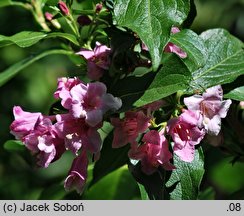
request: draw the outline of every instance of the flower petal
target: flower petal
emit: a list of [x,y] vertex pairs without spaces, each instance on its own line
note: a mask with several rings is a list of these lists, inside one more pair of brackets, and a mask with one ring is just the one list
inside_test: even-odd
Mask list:
[[200,105],[203,100],[203,97],[200,95],[195,95],[188,97],[184,98],[184,103],[187,107],[188,109],[193,111],[198,110],[200,110]]
[[181,149],[177,148],[177,146],[174,146],[174,153],[179,156],[182,161],[188,162],[192,162],[194,158],[194,154],[195,150],[194,146],[193,146],[188,143],[187,143],[185,147]]
[[221,118],[225,118],[229,109],[230,106],[232,102],[229,98],[228,100],[222,101],[221,108],[219,111],[219,114]]
[[221,119],[219,115],[215,115],[212,119],[210,119],[206,117],[203,120],[203,124],[208,134],[209,133],[211,135],[216,135],[216,137],[219,133],[221,128]]
[[207,91],[203,93],[203,97],[204,99],[211,98],[215,98],[219,100],[222,100],[223,96],[223,91],[221,86],[220,85],[214,86],[205,90]]
[[98,110],[92,110],[87,112],[86,114],[86,118],[85,120],[87,124],[93,127],[94,127],[100,123],[101,121],[102,123],[103,117],[103,112],[101,110],[97,109]]
[[158,131],[154,130],[150,130],[152,131],[147,132],[143,137],[142,141],[148,143],[156,145],[160,145],[160,137]]

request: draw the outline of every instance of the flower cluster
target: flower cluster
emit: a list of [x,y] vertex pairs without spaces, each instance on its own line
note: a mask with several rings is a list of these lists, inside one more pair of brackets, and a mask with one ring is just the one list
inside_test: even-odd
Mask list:
[[[67,177],[64,185],[67,190],[74,188],[80,193],[84,190],[84,186],[87,178],[87,169],[89,161],[89,154],[92,154],[97,159],[99,158],[102,142],[98,129],[102,127],[103,123],[104,115],[109,111],[113,113],[121,108],[122,102],[120,98],[115,97],[111,94],[107,93],[107,88],[104,83],[99,82],[109,70],[113,54],[114,54],[110,48],[97,42],[94,50],[86,49],[82,48],[77,54],[86,59],[87,63],[87,75],[89,79],[96,82],[85,83],[77,78],[59,78],[57,89],[54,94],[54,97],[59,100],[63,108],[59,114],[46,116],[40,113],[32,113],[23,111],[21,107],[15,106],[13,110],[15,119],[10,127],[12,133],[16,138],[21,140],[30,151],[36,156],[38,165],[42,167],[48,167],[49,164],[60,158],[66,150],[71,151],[75,157]],[[176,169],[172,160],[174,153],[183,161],[190,162],[194,160],[195,146],[199,144],[206,134],[217,136],[221,128],[221,118],[225,117],[230,106],[232,100],[223,100],[223,91],[221,86],[215,86],[206,90],[201,96],[199,94],[184,98],[184,103],[187,109],[181,109],[181,114],[172,116],[167,122],[163,122],[158,125],[155,123],[154,112],[159,110],[168,103],[162,99],[135,109],[126,111],[123,118],[120,118],[115,115],[109,118],[111,124],[114,128],[113,133],[114,133],[112,147],[117,149],[130,143],[130,149],[128,153],[129,158],[140,162],[141,168],[145,174],[150,175],[156,171],[160,167],[166,170],[171,170]],[[174,53],[181,58],[186,58],[187,54],[180,47],[170,42],[165,47],[164,52],[169,52]],[[68,16],[70,11],[67,6],[60,0],[59,8],[62,13]],[[90,21],[83,17],[79,17],[80,21],[83,25],[87,25]],[[170,33],[175,34],[181,31],[176,27],[173,27]],[[102,9],[101,5],[97,5],[97,14]],[[144,52],[148,50],[146,46],[142,44]],[[47,14],[47,19],[52,20],[52,17]],[[126,74],[118,73],[122,77]]]
[[110,63],[110,57],[109,59],[110,52],[110,48],[104,45],[102,45],[98,42],[96,42],[96,48],[95,46],[94,50],[90,50],[82,48],[77,54],[83,56],[87,61],[87,76],[92,80],[99,80],[103,75],[106,70],[108,70]]
[[[131,148],[127,155],[132,159],[137,160],[141,162],[141,167],[143,172],[149,175],[156,171],[159,166],[160,166],[167,170],[171,170],[175,168],[171,163],[170,160],[172,158],[172,154],[169,150],[169,146],[167,140],[164,135],[164,130],[159,132],[156,130],[147,130],[151,126],[150,122],[152,119],[152,112],[158,109],[162,106],[164,102],[160,100],[150,104],[145,105],[141,110],[135,111],[129,111],[125,113],[125,117],[123,119],[115,118],[111,118],[111,123],[114,127],[114,136],[112,146],[115,148],[121,147],[129,143],[131,144]],[[139,145],[138,140],[139,136],[143,136],[142,140],[142,144]]]
[[48,167],[50,163],[61,157],[65,150],[70,150],[76,157],[74,160],[68,176],[65,181],[65,188],[70,190],[73,186],[80,194],[83,190],[87,175],[88,157],[88,153],[94,154],[95,156],[99,154],[101,147],[101,139],[97,130],[102,126],[103,118],[104,114],[110,110],[115,111],[119,109],[122,104],[121,100],[108,93],[106,87],[103,83],[99,82],[85,84],[77,78],[60,78],[58,81],[58,88],[54,94],[54,98],[61,99],[61,103],[65,111],[60,114],[50,116],[46,116],[40,113],[32,113],[23,111],[21,107],[15,106],[13,109],[15,119],[10,127],[12,133],[16,138],[21,140],[25,145],[37,158],[37,165],[44,167]]
[[225,118],[228,110],[231,104],[231,100],[223,100],[223,91],[220,85],[209,88],[201,95],[197,94],[189,97],[184,98],[184,102],[188,109],[183,111],[183,112],[179,117],[171,119],[168,123],[167,130],[170,135],[171,135],[174,142],[174,151],[182,160],[187,162],[191,162],[194,158],[195,145],[199,144],[202,139],[203,139],[205,134],[215,135],[216,137],[219,133],[221,128],[221,118]]
[[184,102],[188,109],[183,109],[181,115],[171,118],[167,123],[167,125],[162,128],[160,132],[154,129],[151,123],[153,117],[152,112],[159,109],[165,103],[161,100],[144,106],[143,108],[136,111],[130,111],[125,113],[124,119],[112,118],[111,122],[114,127],[114,137],[112,146],[115,148],[121,147],[130,142],[131,148],[128,155],[131,159],[137,160],[141,162],[141,167],[143,172],[149,175],[156,171],[159,166],[163,167],[166,170],[171,170],[176,168],[170,161],[173,156],[169,149],[169,144],[165,136],[168,135],[171,137],[173,146],[173,153],[177,155],[182,161],[189,162],[193,161],[194,158],[195,146],[199,144],[205,136],[207,134],[216,136],[219,134],[221,127],[221,118],[225,117],[230,106],[232,100],[223,100],[223,92],[221,86],[216,86],[206,90],[202,95],[192,95],[194,96],[184,98]]

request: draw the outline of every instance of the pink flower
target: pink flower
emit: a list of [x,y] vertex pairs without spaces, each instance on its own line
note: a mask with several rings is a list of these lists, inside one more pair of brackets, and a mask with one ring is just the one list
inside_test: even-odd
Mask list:
[[19,106],[14,106],[13,111],[14,117],[15,119],[10,126],[11,133],[17,138],[15,139],[21,139],[25,136],[30,133],[30,131],[34,130],[34,128],[39,118],[42,118],[42,114],[40,113],[32,113],[23,111],[21,107]]
[[152,130],[145,134],[142,140],[145,143],[137,147],[132,147],[128,154],[130,158],[141,161],[141,165],[142,171],[148,175],[149,175],[155,172],[159,166],[161,166],[165,169],[167,170],[171,170],[175,168],[170,162],[172,155],[168,148],[168,143],[164,135],[163,134],[158,132],[159,131]]
[[72,98],[70,94],[70,90],[75,86],[83,82],[77,78],[69,78],[61,77],[63,78],[58,78],[58,85],[57,89],[54,94],[54,96],[57,100],[59,98],[61,99],[61,103],[64,108],[69,109],[70,109],[72,101]]
[[15,118],[14,122],[10,125],[11,133],[13,134],[24,143],[27,148],[34,154],[37,156],[38,161],[38,165],[44,167],[48,167],[49,164],[60,157],[63,153],[65,151],[63,141],[58,137],[55,129],[52,124],[51,117],[45,117],[39,113],[34,113],[24,112],[21,107],[16,106],[13,110]]
[[97,83],[89,83],[86,85],[82,83],[79,84],[75,86],[70,90],[70,94],[72,99],[71,111],[74,117],[77,118],[85,118],[86,123],[93,127],[100,123],[101,122],[103,118],[103,114],[105,114],[108,110],[112,110],[114,111],[119,109],[122,105],[122,103],[120,99],[110,94],[106,93],[107,91],[106,87],[103,83],[99,82],[95,82]]
[[70,149],[73,153],[77,155],[79,150],[81,149],[81,147],[93,153],[96,153],[100,151],[101,145],[101,139],[99,134],[96,130],[102,125],[100,125],[96,127],[91,127],[86,123],[84,118],[74,118],[69,114],[65,114],[56,116],[58,122],[55,124],[56,130],[58,134],[61,139],[64,139],[66,149]]
[[94,50],[82,49],[76,54],[81,55],[87,60],[88,77],[93,80],[98,80],[103,76],[104,70],[108,70],[109,69],[110,61],[109,57],[110,53],[110,48],[97,42],[95,47]]
[[[164,52],[174,53],[178,55],[181,58],[185,58],[187,57],[187,53],[182,50],[181,48],[174,44],[170,42],[166,45],[166,46],[164,50]],[[176,34],[176,33],[180,32],[179,28],[175,27],[172,27],[171,32],[172,34]]]
[[114,148],[118,148],[123,146],[127,144],[128,143],[134,144],[136,141],[137,136],[138,138],[139,133],[143,133],[148,127],[149,121],[150,121],[150,117],[148,117],[141,111],[137,112],[127,112],[125,113],[125,117],[122,121],[118,118],[111,118],[111,123],[114,127],[114,136],[112,146]]
[[203,138],[205,134],[205,133],[204,129],[199,129],[198,127],[198,123],[200,116],[200,114],[189,110],[185,110],[178,118],[169,119],[167,127],[167,131],[171,136],[174,142],[174,147],[173,149],[175,153],[179,156],[181,160],[188,162],[191,162],[194,158],[195,147],[194,146],[200,143],[200,142]]
[[88,159],[85,151],[83,151],[79,156],[75,158],[73,162],[67,178],[66,177],[64,186],[66,190],[70,190],[74,188],[75,188],[77,192],[81,194],[83,192],[87,177],[87,171],[88,163]]
[[221,127],[221,118],[225,118],[227,114],[227,112],[231,104],[231,100],[230,99],[226,100],[223,100],[223,91],[220,85],[209,88],[206,91],[202,96],[200,95],[194,95],[190,97],[184,98],[184,102],[188,109],[194,111],[200,111],[202,118],[199,123],[201,125],[206,129],[207,133],[211,134],[212,135],[218,135],[220,131]]

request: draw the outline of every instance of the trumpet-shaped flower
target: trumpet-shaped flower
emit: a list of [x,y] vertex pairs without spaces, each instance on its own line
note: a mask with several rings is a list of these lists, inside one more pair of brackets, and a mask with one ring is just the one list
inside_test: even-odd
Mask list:
[[118,148],[123,146],[127,144],[128,143],[134,144],[136,141],[136,139],[140,133],[144,132],[148,127],[149,121],[150,121],[150,117],[148,117],[141,111],[137,112],[126,112],[125,114],[125,118],[122,120],[118,118],[111,118],[111,123],[114,127],[114,136],[112,146],[114,148]]
[[230,99],[226,100],[223,100],[223,91],[220,85],[209,88],[201,95],[194,95],[190,97],[184,98],[184,102],[188,109],[194,111],[200,111],[202,118],[199,124],[203,126],[210,135],[218,135],[220,131],[221,127],[221,118],[225,118],[227,114],[227,112],[231,104],[231,100]]
[[82,153],[74,159],[70,170],[68,176],[65,180],[65,182],[64,186],[66,190],[76,189],[77,192],[81,194],[83,192],[87,177],[88,157],[87,159],[86,151],[82,151]]
[[98,80],[103,76],[104,70],[108,70],[110,63],[110,57],[109,59],[110,52],[110,48],[104,45],[101,45],[98,41],[95,48],[93,49],[95,50],[81,49],[81,51],[77,52],[78,55],[82,55],[87,61],[88,77],[93,80]]
[[175,153],[179,156],[181,160],[188,162],[190,162],[194,159],[195,145],[199,144],[200,142],[203,138],[205,134],[205,130],[203,129],[199,129],[198,127],[198,123],[200,116],[200,114],[189,110],[185,110],[178,118],[169,119],[167,127],[167,131],[171,136],[174,142],[174,146],[173,149]]
[[128,154],[130,158],[141,161],[141,168],[144,173],[149,175],[155,172],[159,166],[161,166],[165,169],[167,170],[171,170],[175,168],[170,162],[172,155],[168,147],[168,143],[164,135],[154,130],[152,130],[147,133],[144,136],[142,140],[144,143],[141,145],[137,147],[133,146],[130,150]]
[[107,90],[105,85],[104,84],[100,82],[95,82],[97,83],[89,83],[86,85],[82,83],[79,84],[75,86],[71,89],[70,93],[72,100],[71,111],[74,117],[77,118],[85,118],[86,123],[93,127],[100,123],[101,122],[103,118],[103,114],[104,114],[109,110],[118,110],[122,105],[122,103],[120,99],[108,93],[106,93]]
[[40,113],[32,113],[23,111],[21,107],[19,106],[14,106],[13,111],[14,117],[15,119],[10,126],[11,133],[17,138],[15,139],[22,139],[22,138],[30,133],[30,131],[34,130],[34,128],[38,120],[38,119],[43,118],[42,114]]
[[13,110],[15,119],[11,125],[10,124],[11,133],[16,136],[16,138],[20,139],[31,152],[37,156],[38,161],[37,164],[43,167],[48,167],[49,164],[60,157],[65,150],[63,142],[58,136],[56,132],[55,128],[52,124],[51,117],[46,117],[39,113],[32,113],[23,111],[20,106],[16,106]]
[[70,150],[75,154],[77,155],[79,150],[81,149],[81,147],[93,153],[96,153],[100,151],[101,145],[101,139],[99,134],[96,130],[102,125],[98,125],[95,127],[91,127],[86,123],[84,118],[75,118],[69,114],[64,114],[56,116],[58,122],[55,124],[56,130],[60,138],[64,139],[65,147],[65,148]]

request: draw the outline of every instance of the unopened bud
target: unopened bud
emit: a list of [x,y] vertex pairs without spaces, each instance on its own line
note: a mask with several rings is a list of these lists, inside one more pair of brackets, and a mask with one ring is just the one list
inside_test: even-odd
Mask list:
[[177,27],[172,27],[171,29],[171,33],[174,34],[178,33],[179,31],[180,33],[180,29]]
[[77,19],[77,22],[82,26],[90,25],[91,24],[91,20],[88,16],[84,15],[80,15]]
[[46,11],[45,16],[46,20],[51,21],[53,19],[53,15],[51,13],[47,12]]
[[97,5],[96,3],[96,7],[95,12],[98,13],[101,11],[103,6],[102,3],[98,3]]
[[60,1],[59,0],[58,7],[63,15],[68,16],[69,14],[69,10],[66,4],[64,3],[66,2]]

